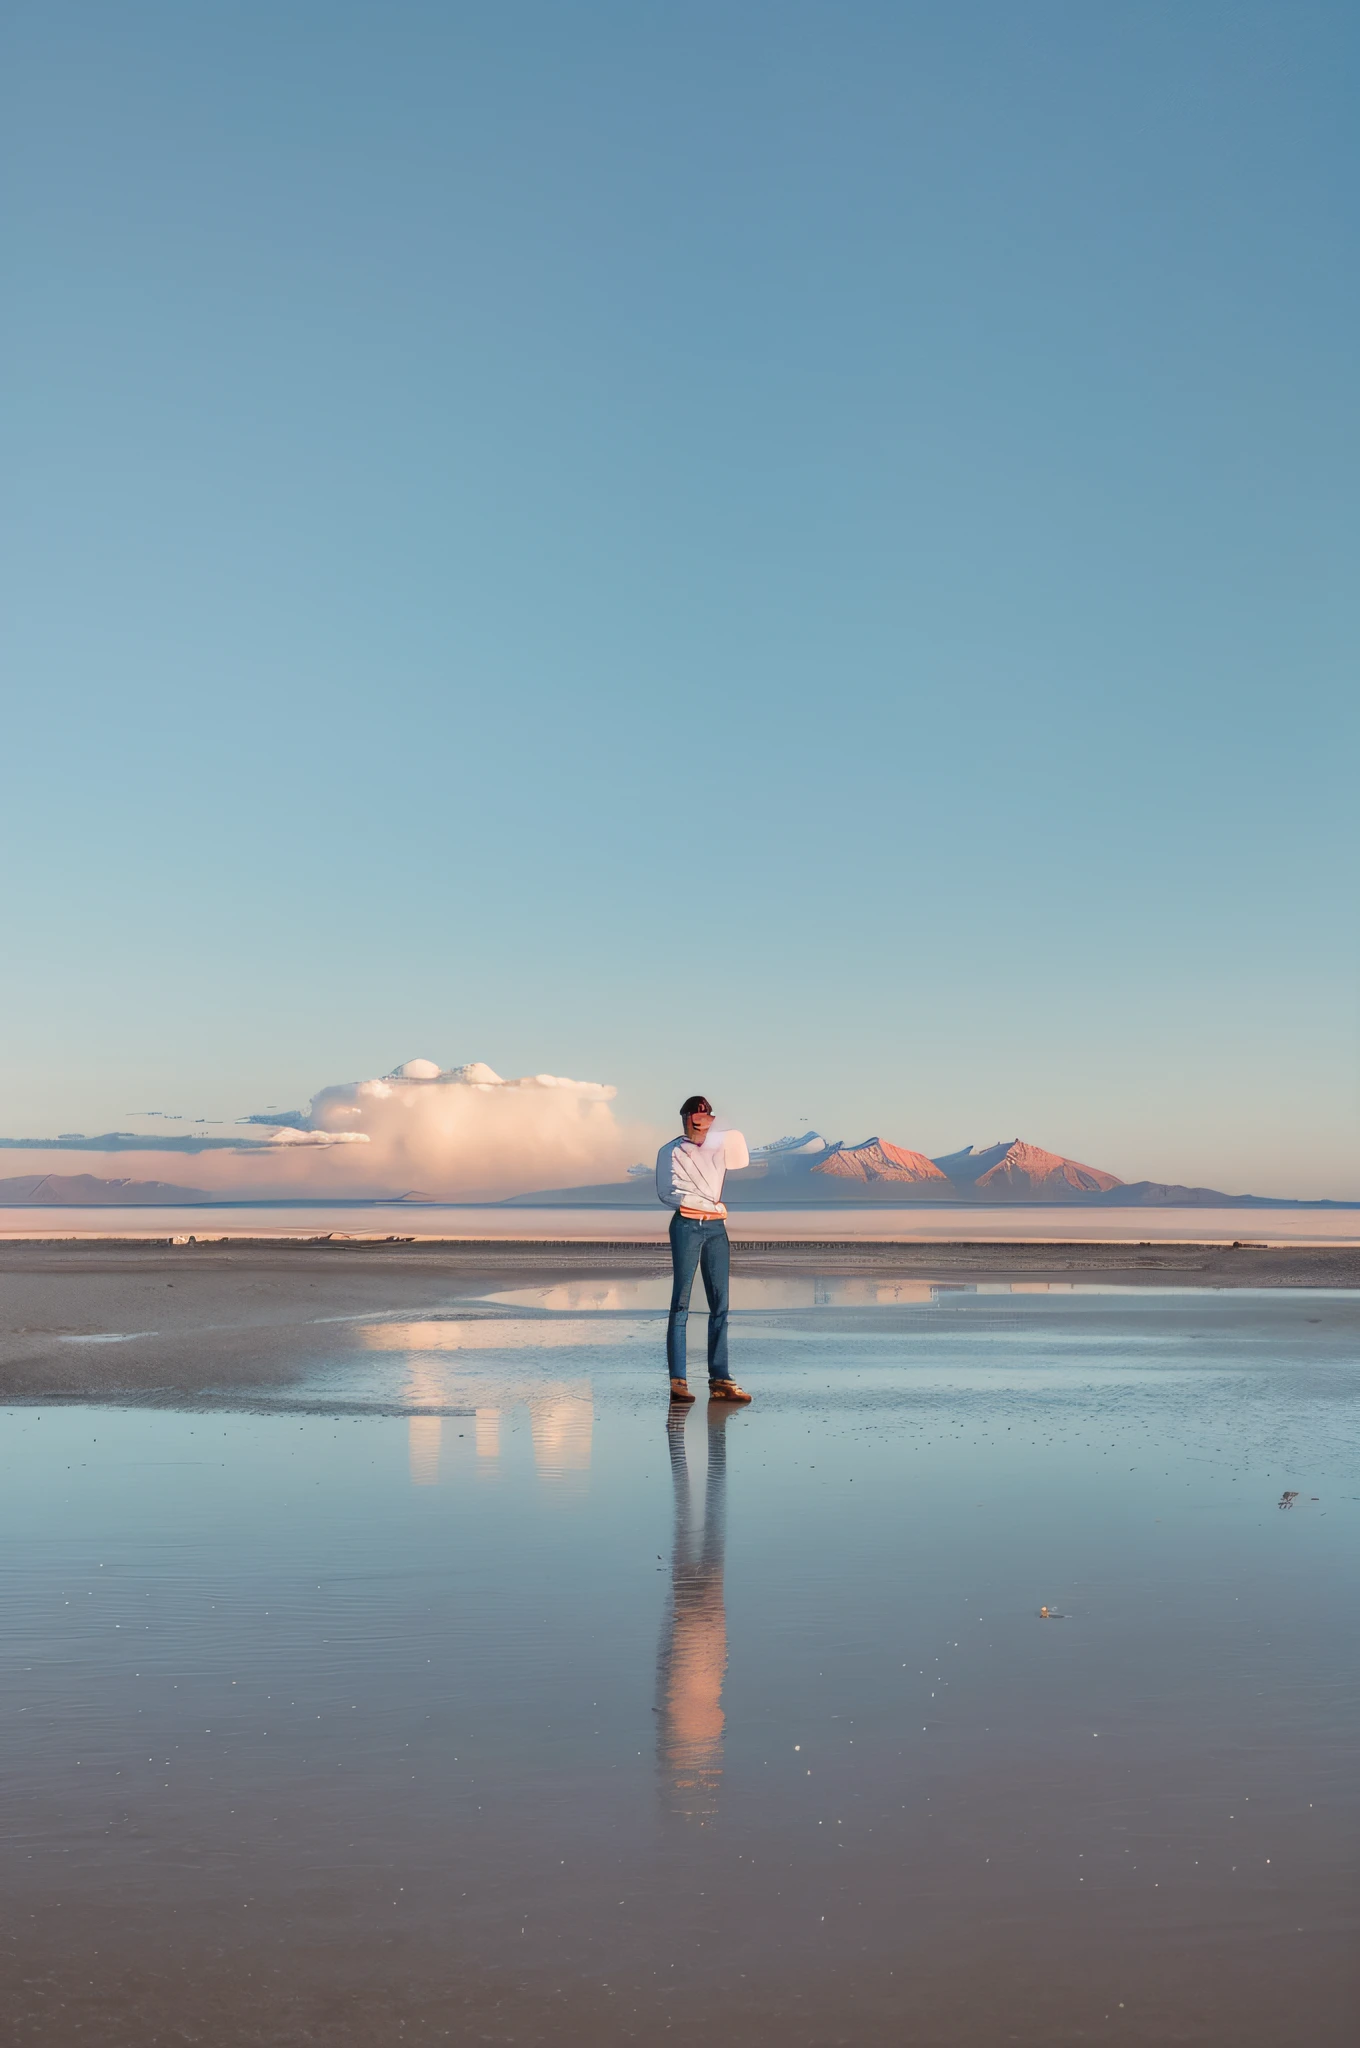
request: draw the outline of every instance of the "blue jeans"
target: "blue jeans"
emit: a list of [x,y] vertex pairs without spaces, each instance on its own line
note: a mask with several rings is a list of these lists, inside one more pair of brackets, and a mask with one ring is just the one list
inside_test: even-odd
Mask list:
[[670,1377],[682,1380],[686,1378],[686,1336],[689,1305],[696,1269],[701,1273],[709,1310],[708,1343],[708,1369],[710,1382],[728,1379],[727,1325],[730,1246],[723,1220],[696,1220],[684,1217],[675,1211],[669,1229],[673,1266],[673,1287],[667,1326],[666,1353]]

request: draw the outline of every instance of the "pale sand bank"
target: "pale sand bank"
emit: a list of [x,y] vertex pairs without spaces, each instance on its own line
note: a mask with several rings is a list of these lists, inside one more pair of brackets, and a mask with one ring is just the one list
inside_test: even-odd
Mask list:
[[[1096,1245],[1259,1243],[1298,1246],[1360,1246],[1360,1209],[1168,1209],[1090,1210],[1075,1206],[915,1207],[742,1210],[728,1219],[733,1243],[874,1244],[1080,1243]],[[370,1207],[208,1206],[133,1209],[111,1208],[16,1207],[0,1209],[0,1241],[141,1240],[170,1237],[295,1239],[396,1236],[422,1242],[636,1243],[662,1245],[669,1225],[663,1209],[545,1209],[374,1204]]]

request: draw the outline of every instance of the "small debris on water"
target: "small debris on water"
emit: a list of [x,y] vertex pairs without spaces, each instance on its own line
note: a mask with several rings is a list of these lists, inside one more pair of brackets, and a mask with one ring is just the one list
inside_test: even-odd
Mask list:
[[1278,1505],[1279,1509],[1284,1510],[1291,1509],[1300,1496],[1298,1490],[1284,1491]]
[[1039,1613],[1039,1618],[1048,1619],[1061,1619],[1068,1618],[1065,1613],[1051,1610],[1046,1606],[1041,1606]]

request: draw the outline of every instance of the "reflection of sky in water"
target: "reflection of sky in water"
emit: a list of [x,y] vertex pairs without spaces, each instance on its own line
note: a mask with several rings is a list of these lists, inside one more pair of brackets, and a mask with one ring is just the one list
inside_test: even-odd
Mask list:
[[[847,1278],[777,1277],[734,1274],[731,1283],[731,1307],[737,1311],[811,1308],[821,1305],[929,1304],[938,1290],[929,1282]],[[664,1311],[669,1307],[671,1284],[668,1276],[599,1281],[563,1281],[548,1285],[498,1291],[485,1297],[489,1302],[556,1312],[591,1313],[628,1311]],[[695,1285],[694,1310],[706,1313],[701,1286]]]
[[258,1413],[15,1407],[0,1441],[0,1532],[8,1567],[4,1828],[24,1846],[0,1881],[11,1919],[45,1913],[107,1953],[113,1908],[125,1967],[141,1969],[153,1934],[218,1943],[230,1911],[300,1953],[334,1921],[336,1950],[373,1935],[418,1972],[423,1927],[442,1958],[454,1934],[497,1970],[550,1970],[590,1949],[599,1977],[628,1982],[642,2038],[664,2033],[669,2014],[644,2004],[660,1938],[701,1951],[801,1998],[814,1942],[849,1958],[907,2039],[913,1998],[947,1953],[958,1973],[1007,1967],[1008,1942],[1049,1960],[1085,1878],[1075,1969],[1101,1943],[1096,1997],[1211,1939],[1279,1955],[1303,1925],[1341,1941],[1357,1825],[1355,1604],[1360,1598],[1357,1303],[1338,1293],[1210,1295],[943,1296],[935,1303],[778,1305],[749,1324],[753,1410],[692,1410],[669,1432],[657,1326],[630,1301],[596,1321],[587,1308],[335,1327],[324,1363],[252,1393]]
[[[508,1379],[492,1366],[471,1365],[471,1358],[490,1352],[529,1355],[655,1344],[655,1327],[635,1320],[638,1312],[666,1299],[664,1282],[627,1280],[620,1282],[563,1282],[540,1288],[508,1291],[490,1300],[539,1311],[530,1321],[512,1316],[450,1317],[357,1324],[353,1338],[365,1352],[400,1356],[405,1368],[398,1395],[406,1408],[446,1411],[409,1416],[409,1470],[413,1485],[438,1484],[450,1414],[474,1417],[474,1439],[483,1477],[494,1477],[500,1466],[502,1415],[521,1408],[529,1418],[535,1467],[543,1479],[580,1482],[590,1466],[594,1411],[590,1378],[572,1382]],[[824,1307],[932,1307],[953,1296],[1049,1293],[1032,1285],[963,1289],[918,1282],[792,1280],[753,1278],[735,1289],[747,1313],[796,1312]],[[1059,1384],[1059,1369],[1016,1358],[990,1370],[991,1384],[1014,1386],[1020,1371],[1033,1392]],[[887,1364],[859,1371],[856,1393],[862,1403],[881,1391],[892,1399],[901,1368]],[[1058,1339],[1053,1331],[1008,1334],[1012,1351],[1037,1338],[1047,1352]],[[788,1327],[754,1328],[747,1334],[767,1340],[789,1339]],[[975,1365],[970,1376],[975,1387],[984,1384],[989,1369]],[[933,1383],[917,1374],[916,1391],[923,1396]],[[1102,1344],[1088,1334],[1079,1340],[1086,1349]],[[948,1384],[948,1373],[933,1384],[940,1390]],[[694,1601],[676,1611],[693,1615]],[[876,1334],[871,1319],[862,1334]]]
[[587,1324],[546,1318],[533,1320],[488,1316],[468,1319],[454,1317],[407,1322],[381,1322],[356,1325],[358,1342],[368,1351],[430,1353],[516,1350],[535,1351],[605,1344],[627,1344],[642,1334],[638,1324],[613,1320]]
[[[962,1295],[987,1298],[1017,1296],[1092,1298],[1114,1297],[1155,1302],[1170,1297],[1190,1301],[1205,1290],[1040,1281],[970,1283],[849,1276],[770,1276],[734,1274],[731,1281],[731,1309],[748,1312],[843,1307],[936,1306]],[[489,1303],[560,1313],[664,1312],[669,1306],[671,1284],[668,1275],[593,1281],[569,1281],[497,1291],[481,1298]],[[705,1312],[701,1286],[695,1284],[692,1312]]]
[[[1168,1400],[1179,1383],[1201,1403],[1210,1370],[1225,1375],[1306,1360],[1315,1324],[1351,1314],[1353,1297],[1330,1290],[1053,1289],[1039,1292],[1027,1284],[1013,1288],[932,1287],[930,1300],[833,1303],[747,1309],[734,1333],[739,1373],[758,1380],[763,1401],[781,1395],[803,1371],[837,1374],[845,1397],[863,1411],[900,1411],[904,1403],[979,1398],[994,1392],[1056,1394],[1083,1386],[1103,1400],[1143,1385],[1154,1368]],[[467,1306],[413,1320],[378,1319],[335,1325],[324,1356],[294,1381],[288,1394],[267,1387],[223,1396],[263,1408],[294,1407],[483,1417],[480,1436],[489,1447],[500,1415],[516,1410],[537,1416],[544,1468],[585,1469],[586,1457],[545,1449],[560,1428],[549,1420],[554,1404],[586,1402],[605,1375],[614,1402],[648,1401],[664,1378],[663,1317],[632,1304],[630,1282],[626,1306],[613,1311],[581,1309],[574,1288],[563,1295],[572,1308]],[[434,1429],[425,1429],[417,1465],[424,1474],[436,1470]],[[1184,1426],[1197,1436],[1199,1411],[1192,1401]]]

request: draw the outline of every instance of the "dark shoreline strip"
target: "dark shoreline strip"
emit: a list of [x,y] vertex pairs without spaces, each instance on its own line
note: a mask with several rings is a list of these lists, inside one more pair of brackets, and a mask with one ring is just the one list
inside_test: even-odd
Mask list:
[[[976,1241],[748,1240],[732,1239],[733,1269],[739,1272],[858,1274],[976,1282],[1015,1279],[1229,1287],[1360,1287],[1360,1246],[1135,1241]],[[666,1271],[669,1255],[664,1241],[499,1239],[381,1240],[231,1238],[178,1241],[161,1239],[0,1239],[0,1273],[134,1272],[163,1265],[185,1275],[221,1268],[314,1272],[318,1263],[380,1272],[445,1271],[454,1276],[538,1271],[556,1276],[628,1271],[653,1274]]]

